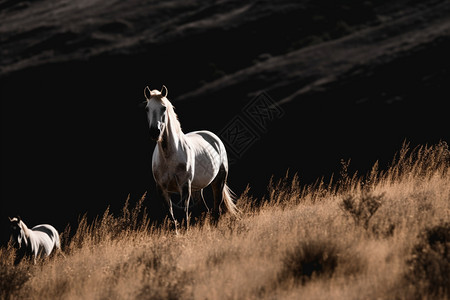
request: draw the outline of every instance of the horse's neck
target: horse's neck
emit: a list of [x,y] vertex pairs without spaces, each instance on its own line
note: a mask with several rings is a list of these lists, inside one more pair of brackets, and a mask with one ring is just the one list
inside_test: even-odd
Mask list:
[[162,140],[158,142],[159,148],[160,153],[166,157],[170,157],[178,152],[180,147],[184,141],[184,134],[181,129],[179,121],[173,116],[168,116],[168,121],[162,137]]
[[21,227],[24,232],[25,238],[29,238],[30,236],[30,230],[23,221],[20,222]]

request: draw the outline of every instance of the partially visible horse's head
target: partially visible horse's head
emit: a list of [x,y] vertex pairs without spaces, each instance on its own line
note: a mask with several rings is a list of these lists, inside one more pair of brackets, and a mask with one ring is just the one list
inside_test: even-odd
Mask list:
[[167,123],[167,103],[169,103],[166,97],[167,97],[168,92],[167,88],[163,84],[161,91],[155,90],[151,90],[147,85],[144,90],[144,95],[146,99],[147,103],[145,107],[149,124],[150,132],[150,137],[154,140],[160,140],[162,132],[163,132]]
[[25,228],[25,224],[22,221],[19,215],[18,217],[9,218],[13,237],[14,242],[17,243],[18,248],[21,248],[23,241],[26,245],[27,243]]

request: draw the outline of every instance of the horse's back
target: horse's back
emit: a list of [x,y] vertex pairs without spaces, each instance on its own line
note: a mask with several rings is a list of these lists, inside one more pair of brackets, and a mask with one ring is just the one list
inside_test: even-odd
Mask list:
[[221,155],[221,160],[226,160],[226,153],[224,145],[218,136],[211,132],[210,131],[202,130],[203,131],[199,131],[189,132],[186,136],[192,143],[192,141],[196,144],[202,147],[206,148],[210,151],[214,149],[216,153]]
[[34,241],[30,241],[36,246],[36,251],[42,254],[49,255],[55,247],[60,248],[60,242],[59,235],[57,231],[52,225],[45,224],[35,226],[31,229],[31,233],[33,237]]

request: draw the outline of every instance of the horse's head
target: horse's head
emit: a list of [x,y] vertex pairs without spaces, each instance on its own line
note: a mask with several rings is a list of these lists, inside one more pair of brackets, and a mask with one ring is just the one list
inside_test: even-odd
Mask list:
[[25,226],[18,215],[17,217],[9,218],[13,237],[14,242],[18,244],[18,248],[21,248],[22,242],[23,240],[26,244],[25,233],[23,226]]
[[150,132],[150,137],[154,140],[160,140],[163,132],[167,123],[167,113],[166,115],[167,108],[165,103],[168,99],[166,97],[168,93],[167,88],[163,85],[161,91],[155,90],[151,90],[147,85],[144,90],[144,95],[147,101],[146,107],[145,107],[149,124]]

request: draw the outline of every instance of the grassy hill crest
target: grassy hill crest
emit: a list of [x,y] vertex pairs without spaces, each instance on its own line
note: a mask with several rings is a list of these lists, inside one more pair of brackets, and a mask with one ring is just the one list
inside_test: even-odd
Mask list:
[[175,236],[168,223],[154,227],[147,215],[143,198],[131,209],[127,201],[120,216],[113,216],[108,209],[92,223],[88,223],[86,217],[82,217],[75,232],[69,235],[69,227],[62,235],[64,256],[55,256],[35,266],[25,261],[14,267],[14,250],[11,245],[0,248],[0,266],[1,298],[66,299],[243,299],[299,299],[373,299],[450,298],[448,286],[450,230],[450,152],[446,143],[442,142],[436,145],[415,147],[412,151],[407,144],[399,151],[388,169],[379,171],[377,162],[371,172],[363,176],[347,173],[348,162],[344,162],[339,178],[326,183],[319,179],[314,185],[303,186],[297,175],[289,176],[269,184],[267,196],[262,199],[254,199],[247,188],[237,201],[242,213],[237,220],[225,215],[216,226],[211,225],[207,217],[201,220],[188,231]]

